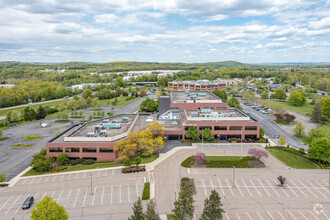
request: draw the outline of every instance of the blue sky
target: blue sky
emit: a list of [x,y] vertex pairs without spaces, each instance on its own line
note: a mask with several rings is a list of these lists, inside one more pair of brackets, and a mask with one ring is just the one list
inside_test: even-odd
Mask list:
[[231,60],[247,63],[282,62],[330,62],[330,0],[197,0],[95,0],[91,1],[71,0],[0,0],[0,61],[53,62],[84,61],[91,62],[130,61],[181,62],[209,62]]

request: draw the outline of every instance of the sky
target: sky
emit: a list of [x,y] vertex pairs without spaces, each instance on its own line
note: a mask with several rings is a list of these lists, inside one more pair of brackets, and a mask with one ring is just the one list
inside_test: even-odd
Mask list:
[[330,0],[92,0],[88,1],[78,0],[0,0],[0,61],[45,62],[66,62],[73,61],[96,62],[127,61],[172,62],[211,62],[232,60],[245,63],[307,62],[330,62]]

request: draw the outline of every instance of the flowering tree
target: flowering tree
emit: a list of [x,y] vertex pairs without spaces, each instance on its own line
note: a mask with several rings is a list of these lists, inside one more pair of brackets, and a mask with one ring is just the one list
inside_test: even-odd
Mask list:
[[266,151],[262,149],[255,148],[251,148],[248,152],[248,154],[254,157],[255,157],[256,160],[260,160],[263,157],[267,158],[269,156],[267,151]]
[[202,165],[200,164],[204,161],[205,157],[205,154],[201,152],[199,152],[194,156],[195,162],[197,165]]

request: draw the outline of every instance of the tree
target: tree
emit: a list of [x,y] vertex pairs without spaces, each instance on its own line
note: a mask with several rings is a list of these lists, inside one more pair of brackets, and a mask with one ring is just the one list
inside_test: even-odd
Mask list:
[[207,141],[214,139],[214,137],[213,133],[212,133],[210,128],[206,128],[202,130],[202,138],[205,140],[209,140]]
[[139,156],[135,158],[135,163],[137,168],[139,165],[140,163],[141,165],[141,158]]
[[262,149],[256,148],[250,148],[250,151],[249,149],[248,154],[254,157],[255,157],[256,160],[260,160],[263,157],[268,158],[269,154],[268,156],[268,152]]
[[330,141],[328,138],[324,137],[322,138],[317,138],[313,139],[313,140],[308,150],[307,150],[310,156],[319,160],[320,162],[320,160],[329,162],[330,160]]
[[82,94],[82,96],[85,100],[89,97],[92,97],[92,91],[89,89],[85,89]]
[[93,116],[90,112],[90,114],[88,118],[89,121],[93,120]]
[[228,105],[236,107],[242,109],[242,107],[240,105],[239,101],[234,97],[233,97],[228,101]]
[[57,204],[57,202],[52,200],[53,199],[48,196],[46,196],[36,204],[35,208],[32,209],[31,214],[31,220],[47,219],[48,220],[66,220],[69,218],[68,214],[65,209],[62,205]]
[[168,85],[169,79],[166,77],[161,77],[157,79],[157,86],[160,87],[168,87]]
[[305,127],[302,123],[301,121],[297,121],[296,126],[293,130],[294,131],[296,135],[300,137],[304,135],[305,132],[304,131]]
[[265,134],[265,129],[262,127],[260,127],[259,130],[259,134],[260,138],[264,138],[263,137]]
[[289,103],[295,105],[300,106],[305,104],[306,100],[306,95],[302,90],[298,89],[299,90],[295,90],[291,92],[288,99]]
[[286,178],[282,176],[278,176],[277,179],[279,180],[281,188],[282,187],[283,187],[286,181]]
[[164,131],[164,126],[157,121],[153,122],[152,122],[148,124],[147,130],[149,130],[153,137],[154,138],[159,137],[159,136],[163,137],[164,135],[165,129]]
[[3,132],[0,128],[0,137],[2,137],[3,133]]
[[197,165],[201,165],[202,163],[205,159],[205,154],[201,152],[199,152],[194,156],[195,164]]
[[222,99],[226,101],[227,99],[227,95],[226,91],[222,90],[213,90],[212,93],[216,95]]
[[140,110],[143,111],[152,112],[157,110],[158,108],[158,102],[154,100],[149,98],[148,96],[140,105]]
[[322,106],[320,101],[318,100],[317,100],[314,105],[313,108],[312,112],[311,113],[311,119],[314,121],[319,123],[320,121],[321,123],[322,115]]
[[275,89],[275,90],[271,97],[275,99],[284,100],[286,100],[287,96],[283,88],[279,88]]
[[11,123],[12,122],[11,115],[12,111],[9,111],[6,116],[6,121],[7,123]]
[[325,136],[322,130],[318,129],[320,128],[316,129],[312,128],[308,133],[308,134],[310,137],[312,141],[314,138],[318,138],[325,137]]
[[154,201],[154,200],[151,199],[147,204],[147,209],[144,215],[144,220],[160,220],[160,218],[156,211],[156,205]]
[[219,220],[223,219],[223,215],[222,214],[226,212],[222,209],[221,199],[217,191],[216,190],[212,190],[210,196],[204,200],[204,207],[203,212],[200,218],[200,220]]
[[143,208],[141,198],[140,200],[140,196],[137,201],[133,204],[133,214],[127,219],[130,220],[143,220],[144,218]]
[[280,136],[278,140],[278,143],[281,145],[285,145],[287,142],[284,136]]
[[255,103],[256,97],[255,98],[255,93],[251,91],[248,91],[243,93],[243,98],[249,101],[250,102]]
[[22,120],[22,116],[20,112],[17,110],[15,110],[11,112],[11,121],[13,122],[17,122]]
[[326,117],[330,117],[330,97],[324,97],[326,98],[322,98],[321,102],[322,108],[321,107],[322,111],[322,114],[326,116]]
[[268,99],[269,95],[267,91],[263,91],[262,95],[261,96],[262,99]]
[[126,158],[124,161],[124,166],[129,167],[131,166],[131,162],[129,158]]
[[57,160],[57,162],[63,165],[67,163],[69,160],[69,159],[64,151],[63,153],[59,154],[56,160]]
[[177,199],[174,203],[174,211],[173,209],[174,214],[174,218],[182,220],[188,218],[192,218],[194,213],[194,206],[193,204],[194,202],[191,188],[190,187],[186,182],[181,188],[179,193],[178,200]]
[[36,118],[37,120],[44,119],[45,118],[47,114],[45,108],[44,108],[40,105],[38,109],[36,114]]
[[186,136],[186,138],[195,140],[198,139],[200,135],[197,129],[198,128],[194,126],[190,126],[188,129],[188,131],[185,136]]
[[5,174],[1,171],[0,176],[0,183],[5,181],[6,179],[6,178]]
[[24,121],[28,121],[28,116],[30,108],[31,107],[26,107],[24,108],[23,117]]

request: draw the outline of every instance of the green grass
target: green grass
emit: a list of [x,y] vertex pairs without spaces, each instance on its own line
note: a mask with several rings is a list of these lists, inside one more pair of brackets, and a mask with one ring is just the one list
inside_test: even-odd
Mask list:
[[[240,156],[206,156],[206,160],[207,159],[211,161],[207,164],[207,167],[214,168],[231,168],[234,166],[238,168],[252,168],[252,167],[249,163],[249,161],[254,161],[254,158],[249,156],[246,156],[241,159]],[[191,156],[187,158],[181,163],[181,166],[188,168],[190,168],[193,162],[192,163],[193,156]]]
[[[146,158],[145,157],[141,157],[141,164],[149,163],[155,160],[159,157],[159,154],[154,154]],[[132,160],[133,162],[135,161],[133,160]]]
[[287,109],[298,113],[301,114],[306,115],[307,113],[311,113],[313,108],[313,105],[310,104],[311,100],[312,99],[307,99],[307,101],[304,105],[300,106],[291,105],[289,102],[284,102],[272,100],[265,100],[269,103],[274,103],[282,105]]
[[305,135],[301,136],[294,135],[295,137],[303,143],[307,145],[309,145],[311,142],[311,138],[310,137]]
[[293,123],[285,120],[273,120],[274,122],[280,125],[289,125]]
[[72,120],[55,120],[56,123],[67,123],[71,121]]
[[149,200],[150,198],[150,182],[146,182],[144,185],[144,188],[142,196],[142,200]]
[[[56,107],[63,103],[67,102],[69,100],[62,100],[58,101],[49,103],[41,104],[44,108],[48,106],[51,107]],[[17,107],[13,109],[1,110],[0,108],[0,116],[6,116],[8,112],[15,110],[22,111],[27,107],[23,107],[17,106]],[[31,105],[28,107],[35,109],[33,110],[37,110],[39,108],[39,104],[35,104],[37,105]]]
[[7,137],[0,137],[0,141],[3,140],[5,140],[9,138]]
[[167,214],[167,219],[170,220],[175,220],[174,215],[175,214]]
[[193,156],[191,156],[187,158],[181,163],[181,166],[188,168],[190,168],[192,164],[192,160]]
[[18,143],[19,144],[15,144],[9,147],[17,148],[26,147],[31,147],[34,145],[32,144]]
[[320,130],[323,131],[323,132],[326,138],[327,137],[329,140],[330,138],[330,123],[327,124],[319,127]]
[[43,137],[34,135],[29,135],[31,136],[26,136],[20,139],[23,140],[36,140],[43,139]]
[[116,105],[112,105],[112,103],[115,99],[116,98],[110,99],[100,100],[102,107],[103,105],[116,106],[123,106],[128,104],[142,97],[137,97],[134,99],[133,99],[126,101],[127,96],[119,96],[121,97],[117,97],[117,101],[118,101]]
[[301,156],[296,155],[289,152],[278,149],[270,148],[268,149],[267,149],[270,153],[281,161],[288,166],[293,168],[302,169],[319,169],[319,167],[311,161]]

